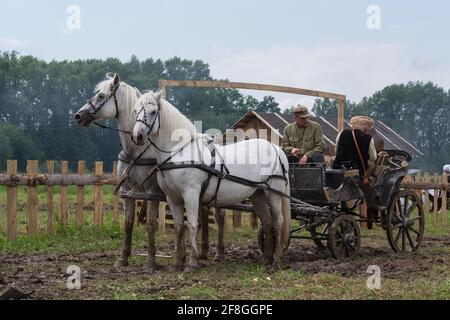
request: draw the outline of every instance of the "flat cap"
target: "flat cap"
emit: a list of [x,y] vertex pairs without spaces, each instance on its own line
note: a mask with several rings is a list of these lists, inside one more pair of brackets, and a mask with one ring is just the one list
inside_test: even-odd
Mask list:
[[300,105],[296,105],[298,106],[294,107],[292,111],[295,116],[303,118],[306,118],[310,116],[310,114],[307,108],[307,107]]

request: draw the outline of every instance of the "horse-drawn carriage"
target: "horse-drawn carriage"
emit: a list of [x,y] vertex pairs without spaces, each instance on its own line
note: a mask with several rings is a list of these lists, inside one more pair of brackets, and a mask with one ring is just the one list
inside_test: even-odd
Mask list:
[[[262,226],[259,238],[265,264],[279,264],[282,251],[287,249],[290,238],[310,238],[320,247],[328,247],[336,258],[356,255],[360,247],[360,232],[358,222],[378,223],[386,230],[389,242],[394,251],[416,251],[420,245],[424,231],[424,215],[421,203],[414,192],[401,189],[401,182],[407,172],[401,163],[411,158],[406,152],[389,152],[375,168],[372,183],[369,187],[359,181],[358,170],[326,170],[322,165],[307,167],[290,166],[280,148],[263,139],[250,139],[230,145],[220,145],[210,138],[198,132],[192,122],[161,96],[163,91],[140,94],[137,89],[120,81],[116,74],[97,85],[95,96],[76,113],[75,117],[79,125],[87,126],[97,120],[116,118],[123,148],[118,167],[120,181],[117,189],[124,200],[125,216],[125,234],[122,255],[116,262],[116,266],[126,266],[130,255],[135,206],[135,199],[149,200],[149,207],[146,213],[149,241],[147,266],[151,271],[157,268],[155,257],[155,238],[158,201],[168,201],[175,223],[177,242],[176,266],[181,269],[186,261],[184,241],[184,222],[185,208],[188,219],[191,248],[189,266],[197,267],[199,254],[197,243],[198,218],[202,207],[230,208],[253,211],[259,216]],[[216,255],[223,259],[223,217],[216,210],[219,233]],[[356,209],[364,200],[371,214],[366,217],[356,213]],[[172,139],[175,134],[188,139]],[[250,206],[241,203],[247,199],[251,200]],[[207,238],[202,235],[202,241],[207,245]],[[202,251],[209,246],[202,244]]]
[[[401,183],[406,174],[405,161],[411,161],[410,155],[401,151],[388,151],[386,156],[373,168],[370,184],[362,185],[358,170],[349,170],[325,169],[323,165],[312,165],[305,167],[290,164],[289,173],[291,188],[291,195],[302,202],[292,201],[291,208],[292,218],[296,223],[291,230],[291,238],[312,239],[317,246],[322,249],[328,247],[335,258],[350,257],[358,254],[361,242],[361,234],[358,222],[377,223],[386,231],[388,240],[391,247],[395,252],[404,251],[415,252],[419,247],[423,237],[425,220],[422,204],[415,192],[410,190],[401,189]],[[368,217],[364,216],[356,210],[365,201],[367,205]]]

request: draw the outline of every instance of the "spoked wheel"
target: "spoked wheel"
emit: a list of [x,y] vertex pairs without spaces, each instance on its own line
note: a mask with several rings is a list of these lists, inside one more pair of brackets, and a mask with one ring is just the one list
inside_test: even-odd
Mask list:
[[326,240],[324,240],[316,238],[316,237],[320,237],[322,235],[326,235],[327,229],[328,231],[328,226],[327,224],[323,224],[323,225],[313,228],[309,231],[311,235],[312,238],[313,236],[313,241],[320,250],[325,250],[327,247]]
[[[264,247],[265,239],[263,230],[262,225],[260,225],[258,231],[258,242],[261,252],[264,253]],[[290,243],[290,239],[292,238],[289,238],[287,243],[285,247],[283,249],[284,254],[288,249]]]
[[337,259],[348,257],[352,257],[358,255],[360,250],[361,240],[360,228],[358,224],[352,215],[341,215],[336,218],[331,227],[329,231],[328,238],[328,246],[333,256]]
[[393,195],[387,211],[386,223],[387,225],[386,231],[388,240],[391,247],[395,252],[416,252],[420,246],[424,235],[425,221],[423,207],[421,202],[413,191],[409,190],[401,190],[393,194]]

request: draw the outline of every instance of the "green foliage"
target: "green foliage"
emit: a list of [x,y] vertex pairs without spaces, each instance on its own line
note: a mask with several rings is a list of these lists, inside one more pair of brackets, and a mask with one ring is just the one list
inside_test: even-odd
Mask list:
[[[0,170],[4,170],[6,159],[19,159],[19,170],[24,170],[27,159],[47,160],[68,160],[73,170],[78,160],[86,160],[90,168],[94,161],[105,161],[105,170],[111,170],[111,166],[121,148],[116,132],[94,128],[78,128],[73,120],[74,113],[91,97],[93,88],[109,72],[117,72],[123,80],[143,91],[158,88],[160,79],[186,79],[211,80],[209,65],[200,60],[193,61],[175,57],[165,61],[149,59],[141,61],[133,55],[126,63],[115,58],[46,62],[31,56],[22,56],[15,52],[0,52]],[[346,118],[356,115],[368,115],[384,122],[422,151],[426,156],[414,160],[413,165],[426,170],[441,171],[442,165],[450,161],[450,93],[432,83],[411,83],[391,85],[358,103],[347,101],[345,111]],[[178,88],[169,88],[167,99],[192,120],[202,120],[203,131],[214,127],[224,132],[249,110],[261,112],[282,112],[272,96],[265,96],[261,102],[251,96],[244,96],[236,89]],[[318,116],[337,117],[336,101],[317,99],[312,110]],[[114,121],[108,121],[109,125],[115,126]]]
[[[96,84],[101,81],[107,72],[117,72],[125,82],[143,91],[158,88],[160,79],[186,79],[211,80],[209,65],[199,60],[192,61],[175,57],[166,61],[149,59],[141,61],[134,56],[126,63],[112,57],[105,60],[94,59],[71,61],[56,61],[46,62],[30,56],[21,56],[15,52],[0,53],[0,137],[0,170],[4,170],[6,159],[19,159],[19,170],[24,170],[28,159],[47,160],[45,159],[68,160],[73,171],[78,160],[87,160],[88,167],[92,167],[94,161],[105,161],[105,170],[111,170],[111,166],[121,148],[118,136],[115,132],[93,128],[78,128],[73,120],[73,115],[92,95],[92,91]],[[209,128],[217,128],[223,131],[249,110],[265,111],[280,110],[273,97],[266,97],[261,102],[249,96],[245,97],[236,90],[224,89],[195,89],[173,88],[168,91],[168,100],[178,108],[192,120],[202,120],[204,132]],[[114,121],[108,121],[109,125],[115,126]]]

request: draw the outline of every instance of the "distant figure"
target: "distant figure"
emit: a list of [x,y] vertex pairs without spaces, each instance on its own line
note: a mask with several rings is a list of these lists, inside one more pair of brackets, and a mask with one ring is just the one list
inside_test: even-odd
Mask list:
[[300,165],[304,165],[309,162],[314,162],[323,163],[324,159],[325,143],[320,125],[316,122],[308,120],[310,115],[308,109],[303,106],[299,105],[293,109],[293,111],[295,122],[287,126],[284,130],[282,142],[282,148],[287,154],[289,163],[297,163]]
[[[437,209],[438,211],[441,210],[442,204],[442,191],[440,190],[439,189],[436,196],[434,190],[429,190],[428,193],[428,195],[430,203],[430,212],[433,212],[434,210],[434,201],[435,195],[437,198]],[[448,164],[443,166],[443,173],[450,174],[450,164]],[[447,179],[447,183],[450,183],[450,176],[448,176]]]

